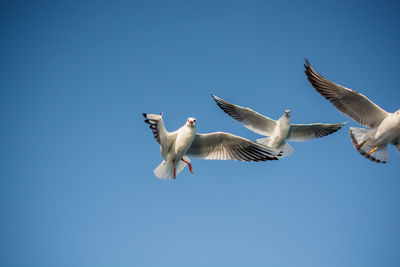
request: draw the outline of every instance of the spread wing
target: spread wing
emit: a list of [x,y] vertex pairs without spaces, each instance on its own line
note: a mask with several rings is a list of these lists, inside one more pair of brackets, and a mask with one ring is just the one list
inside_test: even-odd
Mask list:
[[291,140],[292,141],[306,141],[311,139],[323,137],[335,132],[339,130],[345,123],[337,124],[329,124],[315,123],[313,124],[292,124],[291,126],[289,135],[287,139]]
[[227,133],[221,132],[214,132],[216,133],[202,134],[197,134],[191,146],[185,155],[212,160],[227,160],[229,159],[241,161],[259,161],[276,160],[279,153],[277,150],[268,147],[251,141],[247,139]]
[[324,97],[328,100],[340,111],[353,119],[360,124],[368,127],[373,128],[379,125],[383,119],[387,118],[388,113],[360,93],[356,91],[331,82],[316,72],[307,59],[306,58],[305,67],[305,73],[312,86]]
[[153,114],[148,114],[144,113],[141,115],[146,118],[145,122],[149,124],[151,126],[149,126],[153,133],[154,137],[157,141],[162,147],[169,147],[170,144],[175,140],[176,134],[175,132],[171,133],[166,130],[162,117],[162,112],[161,115]]
[[245,108],[228,102],[214,95],[212,95],[217,104],[223,111],[236,120],[240,122],[247,128],[259,134],[266,136],[271,136],[273,132],[276,125],[276,121],[260,114],[253,110],[249,108]]

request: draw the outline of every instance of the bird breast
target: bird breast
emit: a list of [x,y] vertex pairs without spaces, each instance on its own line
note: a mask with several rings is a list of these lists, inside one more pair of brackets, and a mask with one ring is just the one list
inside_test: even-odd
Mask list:
[[178,158],[182,157],[186,152],[188,150],[194,139],[196,134],[195,130],[191,127],[183,126],[180,130],[177,136],[174,147],[175,155]]
[[286,120],[279,120],[278,119],[277,124],[271,137],[270,140],[269,146],[271,146],[275,148],[278,148],[286,139],[288,135],[290,127],[290,123]]
[[288,118],[284,117],[282,117],[278,122],[277,128],[278,126],[281,138],[284,140],[286,139],[289,133],[290,127],[290,120]]

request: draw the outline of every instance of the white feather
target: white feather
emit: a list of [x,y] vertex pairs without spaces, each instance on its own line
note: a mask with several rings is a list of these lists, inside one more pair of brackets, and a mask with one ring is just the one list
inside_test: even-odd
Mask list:
[[[168,161],[171,163],[165,163],[167,162],[163,160],[159,165],[158,167],[154,169],[153,173],[154,173],[157,178],[164,180],[170,180],[174,179],[173,166],[172,161]],[[188,165],[184,162],[182,161],[178,161],[180,162],[175,163],[176,171],[176,175],[177,175]],[[190,163],[190,159],[184,155],[183,159],[186,161]]]

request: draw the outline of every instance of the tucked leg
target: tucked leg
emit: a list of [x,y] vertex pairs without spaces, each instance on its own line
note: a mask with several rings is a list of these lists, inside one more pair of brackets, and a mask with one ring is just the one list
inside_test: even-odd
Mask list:
[[374,152],[378,149],[378,146],[376,146],[376,147],[369,151],[368,154],[370,154]]
[[187,164],[188,164],[190,172],[193,174],[193,170],[191,164],[183,159],[180,159]]

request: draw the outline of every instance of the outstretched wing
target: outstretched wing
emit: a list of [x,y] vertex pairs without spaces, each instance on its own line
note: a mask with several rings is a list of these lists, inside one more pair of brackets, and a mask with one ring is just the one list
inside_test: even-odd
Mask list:
[[287,139],[288,139],[292,141],[305,141],[326,136],[335,132],[339,130],[345,123],[337,124],[329,124],[316,123],[312,124],[292,124],[290,130],[290,132]]
[[153,133],[154,137],[157,141],[162,147],[168,147],[172,142],[174,139],[175,133],[170,133],[166,130],[162,117],[162,112],[161,115],[153,114],[148,114],[144,113],[141,115],[146,118],[145,122],[149,124],[151,126],[149,126]]
[[312,86],[324,97],[329,101],[340,111],[353,119],[360,124],[372,128],[377,126],[388,116],[387,112],[368,99],[368,98],[354,90],[350,89],[329,81],[315,71],[307,59],[304,65],[305,69],[305,73]]
[[249,108],[245,108],[228,102],[214,95],[212,95],[217,104],[223,111],[236,120],[240,122],[247,128],[259,134],[266,136],[271,136],[273,132],[276,125],[276,121],[260,114],[253,110]]
[[186,154],[189,156],[198,157],[211,160],[227,160],[229,159],[241,161],[258,161],[277,160],[278,158],[279,152],[272,148],[253,142],[249,140],[232,134],[221,132],[214,132],[216,133],[202,134],[197,134],[194,140]]

